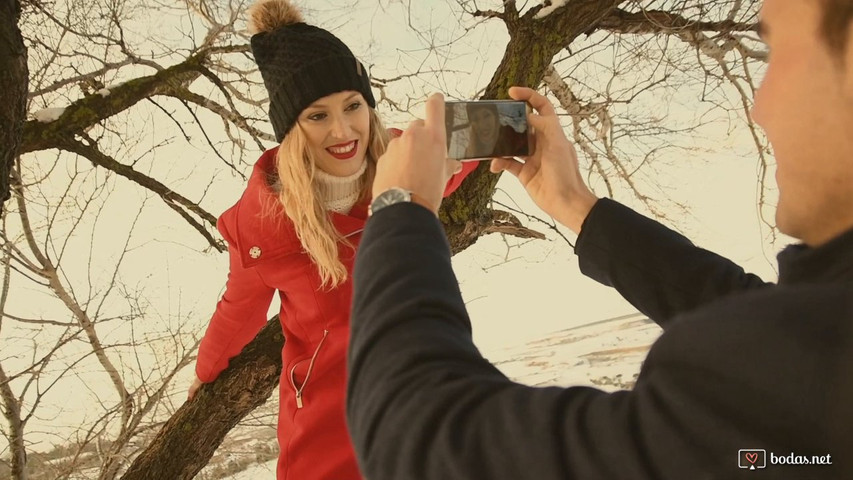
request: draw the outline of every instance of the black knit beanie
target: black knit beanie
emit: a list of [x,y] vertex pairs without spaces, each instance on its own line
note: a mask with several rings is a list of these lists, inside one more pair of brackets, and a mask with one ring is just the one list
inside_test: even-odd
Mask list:
[[[282,25],[268,31],[262,31],[251,37],[251,48],[268,92],[270,103],[269,112],[277,143],[281,141],[294,125],[301,112],[313,102],[327,95],[348,90],[360,92],[371,107],[375,108],[375,103],[366,69],[343,42],[326,30],[299,21]],[[283,0],[272,0],[264,3],[283,5],[287,8],[294,8]]]

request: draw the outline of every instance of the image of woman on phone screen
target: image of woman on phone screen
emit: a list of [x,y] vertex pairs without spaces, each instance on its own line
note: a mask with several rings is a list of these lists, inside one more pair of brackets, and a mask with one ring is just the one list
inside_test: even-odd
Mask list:
[[[467,148],[464,155],[468,158],[489,158],[499,156],[513,156],[526,154],[527,142],[527,130],[518,131],[513,127],[509,111],[502,113],[501,108],[507,109],[518,108],[518,105],[504,105],[488,102],[471,102],[466,104],[467,119],[469,123],[469,135]],[[526,121],[522,125],[526,127]]]

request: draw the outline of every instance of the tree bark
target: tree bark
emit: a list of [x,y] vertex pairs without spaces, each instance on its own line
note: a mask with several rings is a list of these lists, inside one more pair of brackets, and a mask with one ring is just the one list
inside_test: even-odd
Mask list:
[[44,123],[34,120],[27,121],[24,126],[20,154],[60,147],[64,143],[93,126],[117,114],[129,109],[143,100],[161,95],[179,98],[186,96],[185,89],[204,73],[211,54],[224,52],[237,53],[247,51],[248,45],[213,48],[201,50],[184,61],[149,76],[140,77],[111,88],[101,94],[97,92],[76,101],[67,106],[61,116],[55,121]]
[[21,418],[20,404],[8,383],[9,379],[1,364],[0,366],[0,404],[9,427],[9,438],[11,457],[11,480],[28,480],[26,448],[24,441],[24,424]]
[[[28,91],[27,53],[18,25],[20,10],[19,0],[0,0],[0,107],[0,166],[0,215],[3,210],[3,204],[11,197],[11,170],[20,146],[24,120],[26,113],[26,102]],[[0,366],[0,396],[2,396],[3,413],[10,426],[11,478],[15,480],[24,480],[28,479],[26,452],[23,435],[24,425],[21,419],[20,406],[9,385],[5,371]]]
[[151,443],[135,460],[123,476],[122,480],[160,480],[164,479],[191,480],[207,463],[228,432],[243,418],[267,400],[278,383],[282,367],[281,352],[284,342],[281,327],[277,316],[270,320],[257,336],[229,365],[216,381],[202,386],[193,401],[185,403],[167,422]]
[[20,15],[20,0],[0,0],[0,106],[0,177],[0,213],[2,213],[3,205],[10,196],[10,173],[14,160],[19,153],[26,110],[28,91],[27,51],[17,23]]
[[91,127],[111,117],[132,107],[143,100],[159,95],[169,95],[175,89],[180,89],[196,80],[201,74],[197,68],[205,58],[199,54],[180,63],[150,76],[137,78],[109,90],[109,94],[103,95],[97,93],[87,96],[68,105],[57,120],[44,123],[37,120],[27,121],[24,126],[21,154],[54,148],[58,148],[60,144]]

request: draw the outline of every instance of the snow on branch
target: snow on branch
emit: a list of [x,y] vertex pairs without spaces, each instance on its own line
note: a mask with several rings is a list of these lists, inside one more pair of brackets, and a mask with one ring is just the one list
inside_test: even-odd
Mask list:
[[46,108],[35,112],[33,116],[37,122],[42,123],[49,123],[54,122],[57,120],[65,113],[66,109],[65,107],[58,107],[54,108]]
[[569,0],[545,0],[542,4],[542,8],[535,14],[534,19],[541,19],[549,15],[567,4]]

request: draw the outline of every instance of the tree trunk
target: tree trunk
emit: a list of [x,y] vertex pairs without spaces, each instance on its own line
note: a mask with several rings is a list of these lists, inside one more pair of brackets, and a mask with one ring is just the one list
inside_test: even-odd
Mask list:
[[229,365],[216,381],[202,386],[193,401],[185,403],[168,421],[150,444],[134,461],[122,478],[124,480],[191,480],[208,462],[228,432],[243,418],[267,400],[278,383],[282,367],[281,352],[284,342],[281,328],[277,316],[270,320],[257,336]]
[[9,447],[11,455],[11,480],[28,480],[26,452],[26,446],[24,440],[24,424],[21,418],[20,404],[8,384],[9,380],[1,364],[0,366],[0,403],[3,407],[3,413],[9,426]]
[[[217,381],[203,387],[196,400],[181,407],[163,428],[153,442],[133,463],[122,480],[157,479],[190,479],[204,467],[228,431],[241,419],[268,398],[277,384],[281,366],[282,333],[277,320],[273,319],[239,356],[235,357]],[[487,89],[484,98],[507,98],[507,87],[514,85],[537,87],[554,56],[580,34],[593,30],[596,24],[624,0],[576,0],[541,20],[534,18],[537,8],[520,17],[513,11],[507,11],[504,20],[510,32],[511,39],[503,59]],[[489,173],[487,161],[482,163],[442,205],[440,215],[454,253],[464,250],[475,242],[499,218],[488,208],[499,176]]]
[[27,51],[17,24],[20,13],[20,0],[0,0],[0,106],[0,177],[0,213],[2,213],[3,205],[10,196],[10,173],[14,160],[17,156],[21,141],[23,125],[26,113],[26,104],[28,93]]
[[[11,170],[20,146],[25,115],[28,90],[27,52],[17,23],[20,15],[20,0],[0,0],[0,107],[0,165],[0,215],[5,201],[10,198]],[[20,405],[11,390],[5,373],[0,367],[0,376],[3,410],[10,427],[11,477],[15,480],[27,480],[26,451],[23,434],[24,427],[20,413]]]
[[[594,30],[597,24],[625,0],[575,0],[564,7],[541,19],[535,18],[539,8],[533,8],[520,17],[515,10],[515,2],[507,2],[503,20],[510,34],[510,39],[503,58],[485,91],[482,99],[507,99],[509,86],[538,87],[542,81],[546,70],[556,54],[582,34]],[[487,230],[495,225],[495,216],[489,207],[499,176],[490,173],[488,162],[482,162],[478,169],[471,173],[453,195],[443,202],[441,215],[453,252],[457,253],[473,244]]]

